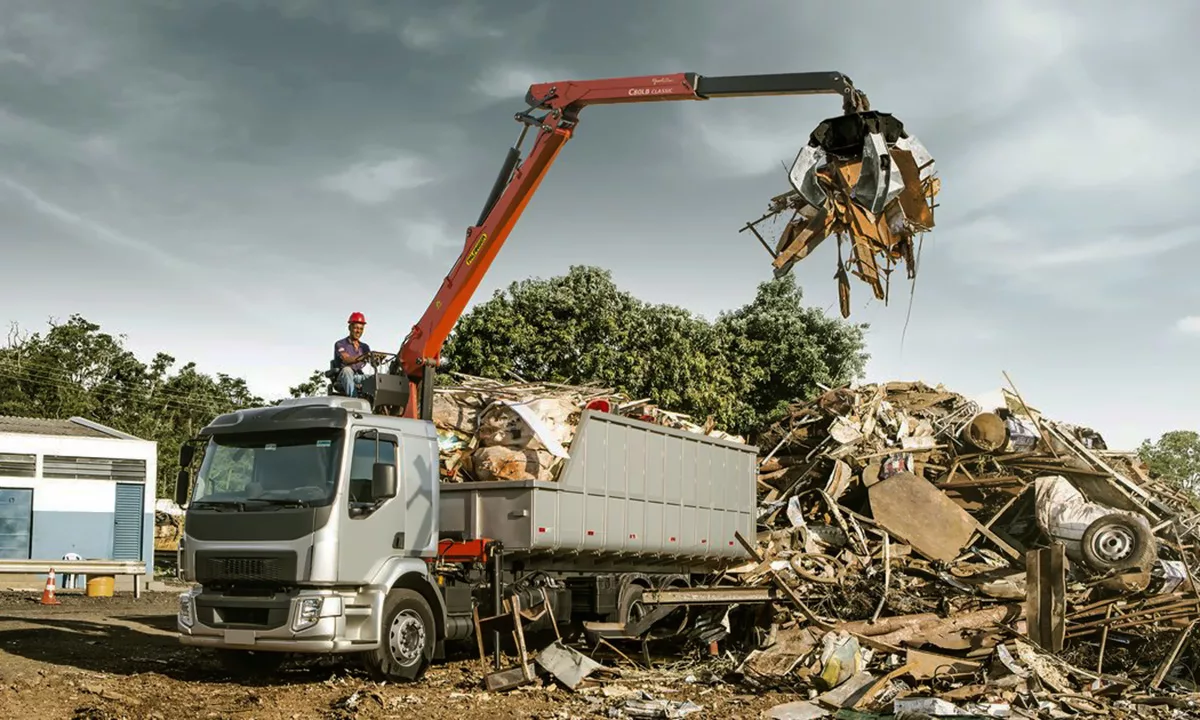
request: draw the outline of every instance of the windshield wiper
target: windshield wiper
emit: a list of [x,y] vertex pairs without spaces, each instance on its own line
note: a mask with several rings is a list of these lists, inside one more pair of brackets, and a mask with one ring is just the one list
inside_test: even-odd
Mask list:
[[191,502],[189,507],[196,508],[212,508],[219,509],[228,508],[240,510],[245,510],[244,502],[240,501],[224,500],[201,500]]
[[305,500],[290,498],[253,498],[247,501],[282,507],[293,507],[304,508],[311,507],[311,503]]

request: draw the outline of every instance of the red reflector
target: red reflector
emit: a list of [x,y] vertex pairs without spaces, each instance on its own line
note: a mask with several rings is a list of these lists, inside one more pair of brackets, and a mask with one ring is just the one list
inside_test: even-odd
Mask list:
[[592,536],[595,534],[594,531],[588,530],[587,533],[588,536]]
[[544,527],[539,527],[538,530],[539,533],[544,533],[546,532],[546,528]]
[[631,539],[636,539],[636,534],[630,534],[629,537]]
[[670,537],[669,540],[671,542],[676,542],[676,538],[674,537]]
[[734,543],[733,541],[729,541],[729,545],[732,546],[734,545]]
[[701,542],[702,544],[706,544],[707,540],[706,539],[702,539]]

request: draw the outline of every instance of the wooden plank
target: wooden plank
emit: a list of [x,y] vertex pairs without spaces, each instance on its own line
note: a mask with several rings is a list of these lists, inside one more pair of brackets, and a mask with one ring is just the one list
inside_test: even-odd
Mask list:
[[1026,553],[1026,611],[1027,635],[1031,641],[1051,653],[1059,653],[1064,645],[1066,630],[1066,595],[1065,546],[1056,542],[1051,547],[1032,550]]
[[1184,629],[1179,632],[1174,643],[1168,653],[1164,658],[1161,664],[1149,685],[1150,688],[1156,689],[1160,686],[1176,660],[1184,644],[1192,633],[1198,621],[1193,619]]

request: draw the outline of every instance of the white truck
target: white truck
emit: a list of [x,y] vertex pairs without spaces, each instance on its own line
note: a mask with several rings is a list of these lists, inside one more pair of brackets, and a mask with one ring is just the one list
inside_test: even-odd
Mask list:
[[[636,618],[642,590],[692,587],[716,569],[746,560],[734,534],[750,537],[755,527],[757,448],[585,409],[567,461],[556,481],[439,482],[437,433],[430,422],[375,414],[365,399],[332,396],[288,400],[276,406],[242,410],[216,417],[198,436],[203,452],[188,506],[179,560],[182,577],[196,585],[181,596],[177,625],[183,644],[217,649],[240,669],[268,669],[286,653],[360,653],[374,676],[395,681],[416,680],[429,661],[442,656],[445,642],[472,638],[476,608],[488,610],[516,592],[526,608],[548,599],[559,627],[598,619],[623,624]],[[188,468],[199,445],[189,444],[181,451],[181,465]],[[177,490],[186,496],[189,480],[184,469]]]

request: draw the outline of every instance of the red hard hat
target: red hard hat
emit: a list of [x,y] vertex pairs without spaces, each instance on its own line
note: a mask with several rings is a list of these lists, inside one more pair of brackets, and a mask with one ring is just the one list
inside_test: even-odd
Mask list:
[[366,320],[364,315],[360,312],[353,312],[349,317],[348,324],[352,324],[359,323],[366,324]]

